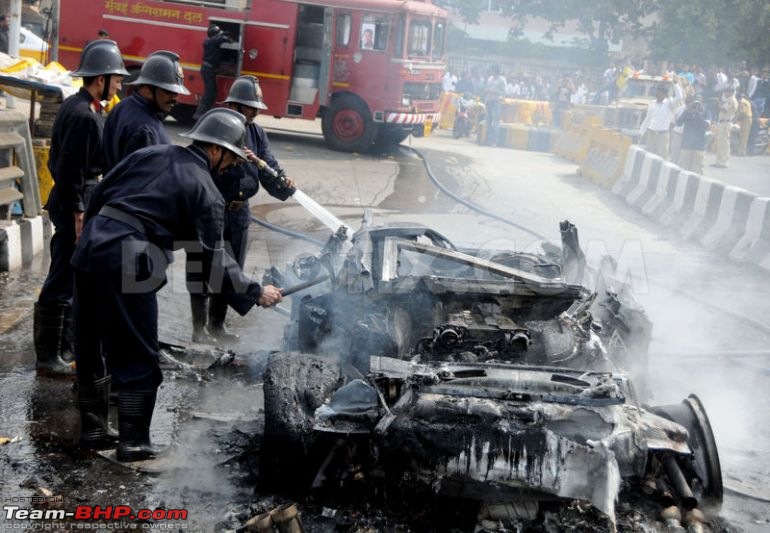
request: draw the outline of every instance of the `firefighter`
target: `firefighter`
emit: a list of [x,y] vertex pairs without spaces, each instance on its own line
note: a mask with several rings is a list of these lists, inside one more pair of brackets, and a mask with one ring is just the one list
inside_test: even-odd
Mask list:
[[[113,111],[105,122],[104,141],[105,164],[109,171],[129,154],[143,147],[160,144],[171,144],[171,140],[162,122],[176,103],[178,94],[189,95],[189,90],[183,85],[183,72],[180,65],[178,54],[168,51],[156,51],[148,57],[141,70],[137,79],[128,83],[139,88]],[[205,330],[207,296],[199,294],[202,290],[203,280],[191,274],[187,285],[201,287],[190,291],[194,327],[193,342],[214,343],[213,339],[209,337]],[[201,257],[191,252],[194,264],[199,264]]]
[[183,85],[183,72],[179,63],[179,57],[176,53],[167,51],[155,51],[147,58],[136,80],[125,84],[137,87],[132,95],[122,101],[110,114],[105,122],[103,137],[105,172],[110,170],[129,154],[143,147],[159,144],[171,144],[171,140],[163,125],[163,121],[176,103],[179,94],[190,95],[189,90]]
[[73,257],[76,291],[76,310],[75,331],[78,381],[82,389],[90,391],[89,402],[79,404],[81,415],[81,435],[87,435],[90,441],[108,441],[110,436],[107,420],[107,398],[96,393],[98,383],[111,376],[118,388],[118,434],[117,459],[124,462],[153,458],[158,452],[151,444],[149,430],[162,374],[158,364],[158,310],[156,293],[165,282],[165,273],[175,248],[202,250],[202,267],[212,291],[217,287],[228,304],[244,315],[256,304],[267,307],[282,301],[280,289],[270,285],[263,287],[243,274],[236,262],[222,248],[224,201],[211,178],[248,157],[244,152],[245,118],[230,109],[214,109],[203,116],[192,130],[180,135],[194,140],[191,146],[161,145],[148,147],[133,153],[116,166],[96,188],[87,213],[87,222]]
[[216,79],[216,71],[222,60],[221,45],[232,42],[232,39],[222,31],[220,27],[215,24],[211,24],[207,31],[207,37],[203,43],[203,57],[200,72],[204,82],[204,94],[194,115],[196,120],[208,111],[214,104],[217,90]]
[[[228,107],[243,114],[246,119],[246,146],[251,152],[247,152],[251,159],[251,153],[264,161],[279,174],[277,178],[253,164],[242,165],[230,168],[227,172],[215,177],[215,183],[225,199],[224,230],[224,239],[231,246],[227,248],[240,266],[244,267],[250,221],[249,198],[257,194],[260,183],[270,195],[284,201],[294,193],[295,182],[287,176],[271,152],[267,136],[263,128],[254,122],[260,110],[266,110],[258,79],[253,76],[240,76],[233,84],[226,99],[223,103]],[[231,343],[238,340],[238,336],[228,331],[225,326],[225,319],[227,311],[227,300],[221,296],[214,295],[210,298],[208,320],[208,333],[218,341],[224,343]]]
[[50,244],[50,268],[34,310],[34,339],[38,370],[52,374],[71,374],[72,370],[67,362],[72,358],[71,319],[71,307],[73,295],[73,273],[70,261],[82,228],[83,218],[89,195],[101,173],[102,159],[103,102],[109,101],[120,89],[122,79],[127,75],[119,48],[112,40],[96,40],[85,46],[81,55],[79,67],[72,75],[83,77],[83,87],[75,94],[67,98],[61,106],[54,121],[48,165],[54,184],[45,207],[55,228]]

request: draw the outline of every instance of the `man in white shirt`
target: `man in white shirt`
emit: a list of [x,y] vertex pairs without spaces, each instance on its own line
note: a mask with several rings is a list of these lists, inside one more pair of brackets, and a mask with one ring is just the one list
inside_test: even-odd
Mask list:
[[445,92],[454,92],[456,87],[457,81],[457,77],[452,74],[448,69],[442,79],[442,90]]
[[748,81],[748,87],[747,85],[746,95],[751,99],[755,98],[755,93],[759,83],[761,80],[758,69],[754,68],[751,73],[751,75]]
[[506,88],[505,95],[509,97],[515,98],[519,98],[521,95],[521,87],[518,81],[514,82],[508,83]]
[[485,141],[485,145],[496,146],[499,142],[499,127],[501,107],[501,100],[505,94],[507,83],[506,79],[500,74],[500,65],[492,65],[490,68],[490,74],[486,82],[485,89],[485,97],[486,119],[487,135]]
[[649,104],[647,113],[640,129],[641,138],[646,135],[646,149],[664,159],[669,159],[669,134],[670,128],[676,117],[676,112],[682,103],[683,95],[682,91],[677,82],[673,84],[675,95],[674,99],[668,97],[669,85],[662,83],[656,88],[656,101]]

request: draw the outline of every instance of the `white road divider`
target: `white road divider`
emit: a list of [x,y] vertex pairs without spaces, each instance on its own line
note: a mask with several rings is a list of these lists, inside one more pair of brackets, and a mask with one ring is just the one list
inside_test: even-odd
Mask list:
[[718,210],[717,221],[701,240],[702,244],[709,248],[726,253],[731,251],[742,235],[746,232],[750,206],[755,196],[743,189],[730,186],[726,186]]
[[[685,239],[697,241],[715,251],[727,254],[733,260],[753,263],[770,271],[770,198],[759,198],[750,192],[718,182],[688,171],[649,152],[639,145],[631,145],[626,155],[624,168],[620,177],[611,187],[613,193],[641,211],[645,215],[674,230]],[[611,160],[611,155],[598,149],[591,149],[581,166],[580,173],[599,185],[609,186],[605,180],[597,180],[595,175],[603,176],[616,161]]]
[[652,193],[646,201],[641,201],[636,205],[641,206],[642,213],[652,218],[657,220],[671,204],[675,196],[678,175],[683,171],[677,166],[669,162],[664,162],[661,167],[660,173],[658,177],[657,185]]
[[770,271],[770,198],[764,197],[756,197],[752,201],[746,223],[746,231],[730,252],[729,256],[734,260],[752,262]]
[[701,177],[698,186],[698,190],[695,201],[693,210],[688,220],[678,230],[679,234],[685,238],[692,240],[699,240],[716,222],[720,205],[725,188],[724,184],[705,178]]

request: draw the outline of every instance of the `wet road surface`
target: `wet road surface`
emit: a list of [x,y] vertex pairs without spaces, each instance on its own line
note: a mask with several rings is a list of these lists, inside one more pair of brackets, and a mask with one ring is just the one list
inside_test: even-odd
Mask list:
[[[31,306],[44,276],[45,258],[38,258],[34,265],[5,279],[0,296],[0,436],[20,439],[0,448],[0,496],[3,500],[50,494],[63,500],[50,506],[70,510],[80,504],[188,510],[188,521],[164,524],[196,531],[214,531],[233,526],[276,502],[255,492],[261,413],[260,373],[267,351],[280,348],[280,334],[287,320],[277,312],[257,308],[244,318],[229,313],[228,322],[242,337],[234,348],[241,366],[217,372],[166,370],[151,431],[155,442],[174,445],[162,474],[147,476],[78,450],[71,381],[36,377],[31,334]],[[671,253],[676,247],[624,208],[571,176],[572,166],[554,159],[506,150],[504,162],[496,164],[471,143],[443,139],[440,135],[434,140],[419,140],[445,185],[553,236],[558,220],[569,217],[582,229],[581,238],[604,238],[609,251],[621,249],[623,240],[607,221],[631,219],[629,234],[651,246],[646,250],[655,258],[649,277],[676,286],[676,276],[671,276],[670,259],[681,252],[703,267],[713,260],[694,247]],[[355,229],[365,208],[371,208],[379,219],[417,221],[431,225],[458,243],[477,244],[517,241],[526,245],[530,238],[460,207],[437,191],[427,179],[421,161],[405,149],[382,157],[341,154],[329,151],[317,137],[273,132],[270,137],[275,153],[302,189]],[[713,359],[695,364],[662,356],[656,363],[657,399],[674,404],[690,392],[697,392],[705,402],[721,447],[726,483],[758,495],[770,479],[767,410],[768,368],[756,360]],[[659,294],[663,284],[651,281],[652,290],[640,296],[656,326],[656,349],[662,354],[685,351],[749,350],[768,346],[767,333],[669,290]],[[769,298],[764,298],[761,273],[732,268],[706,270],[690,288],[713,303],[760,318]],[[183,261],[176,260],[169,274],[169,284],[160,292],[161,339],[171,343],[190,344],[189,302],[184,288]],[[246,270],[259,278],[267,265],[283,266],[301,252],[316,253],[317,247],[252,226]],[[251,211],[258,216],[323,239],[328,232],[294,203],[278,202],[261,192]],[[747,531],[767,529],[770,504],[729,493],[722,514]],[[577,215],[571,212],[568,197],[591,197],[610,206],[610,215],[590,206]],[[542,183],[516,183],[522,173],[543,179]],[[687,302],[687,318],[672,304]],[[744,438],[752,425],[754,440],[747,443]],[[676,267],[674,273],[687,271],[684,265]]]

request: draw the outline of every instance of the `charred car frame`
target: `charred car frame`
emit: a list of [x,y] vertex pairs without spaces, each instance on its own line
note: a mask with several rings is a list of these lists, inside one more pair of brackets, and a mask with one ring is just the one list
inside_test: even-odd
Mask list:
[[[585,501],[614,523],[619,491],[625,482],[649,487],[686,509],[695,509],[703,499],[722,500],[721,472],[714,438],[701,402],[692,395],[677,406],[644,407],[630,377],[643,379],[652,324],[627,292],[599,274],[589,276],[573,225],[561,223],[562,248],[547,244],[542,254],[456,249],[447,238],[420,225],[364,226],[345,244],[338,233],[319,256],[302,256],[284,273],[273,272],[269,281],[304,288],[292,295],[291,321],[285,332],[285,351],[270,356],[264,382],[266,421],[260,477],[268,484],[295,490],[326,487],[358,487],[364,482],[411,488],[480,502],[480,506],[505,506],[508,519],[537,520],[542,506]],[[577,282],[591,278],[592,289]]]

